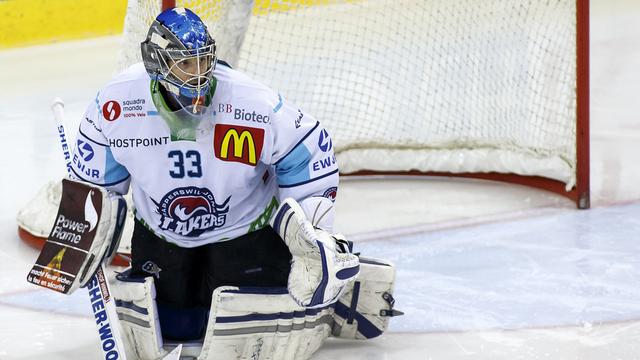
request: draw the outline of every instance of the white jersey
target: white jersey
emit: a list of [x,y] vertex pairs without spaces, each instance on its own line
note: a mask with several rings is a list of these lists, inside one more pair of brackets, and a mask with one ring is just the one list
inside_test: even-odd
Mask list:
[[211,102],[214,111],[207,112],[204,128],[194,140],[176,140],[155,103],[150,89],[152,82],[140,62],[114,78],[97,96],[94,103],[89,106],[79,128],[76,148],[72,156],[72,170],[77,178],[125,194],[131,185],[136,217],[159,236],[182,247],[193,247],[234,238],[268,225],[268,221],[281,200],[289,196],[299,201],[312,196],[324,196],[333,200],[337,191],[338,170],[331,140],[327,132],[313,117],[291,104],[269,88],[222,64],[218,64],[214,73],[217,83]]

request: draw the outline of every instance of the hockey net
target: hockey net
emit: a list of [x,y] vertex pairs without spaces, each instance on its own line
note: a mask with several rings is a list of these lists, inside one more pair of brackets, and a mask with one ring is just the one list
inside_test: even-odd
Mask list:
[[[321,120],[332,134],[342,174],[428,174],[476,177],[509,181],[554,191],[570,198],[581,208],[589,208],[588,75],[588,0],[483,0],[433,0],[429,1],[389,0],[209,0],[189,1],[129,0],[119,70],[140,61],[140,44],[153,20],[164,7],[181,6],[190,8],[205,20],[217,43],[219,57],[268,85]],[[60,194],[59,183],[51,181],[18,215],[20,237],[38,247],[51,229]],[[128,221],[119,253],[127,253],[132,226]]]
[[153,20],[163,7],[187,6],[204,19],[217,43],[219,58],[277,90],[284,96],[317,117],[331,131],[342,173],[415,173],[470,176],[500,179],[548,189],[568,196],[582,208],[589,207],[588,146],[588,69],[588,0],[522,0],[442,0],[424,1],[402,0],[212,0],[188,1],[130,0],[125,24],[124,47],[118,67],[123,68],[140,60],[139,46]]

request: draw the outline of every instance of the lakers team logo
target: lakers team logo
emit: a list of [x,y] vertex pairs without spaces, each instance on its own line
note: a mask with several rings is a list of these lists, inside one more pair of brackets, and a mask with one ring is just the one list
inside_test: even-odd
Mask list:
[[183,187],[175,189],[165,195],[158,204],[156,203],[158,213],[161,215],[160,224],[160,228],[164,230],[169,230],[180,235],[190,237],[196,237],[205,232],[210,231],[223,226],[226,222],[226,217],[229,210],[230,195],[223,203],[219,204],[215,201],[213,193],[207,188],[192,187]]
[[239,126],[235,126],[220,124],[216,124],[214,134],[214,150],[216,158],[226,161],[243,163],[252,166],[256,166],[260,158],[264,140],[264,129]]

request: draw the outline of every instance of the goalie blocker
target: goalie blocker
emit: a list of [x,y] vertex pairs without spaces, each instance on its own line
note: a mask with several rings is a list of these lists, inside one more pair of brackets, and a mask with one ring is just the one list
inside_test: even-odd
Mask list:
[[[274,221],[294,255],[294,261],[304,264],[306,269],[295,272],[292,264],[288,288],[253,288],[224,286],[216,289],[213,293],[210,312],[205,334],[201,342],[183,344],[183,356],[191,356],[203,360],[218,358],[231,359],[307,359],[319,348],[328,336],[355,339],[366,339],[378,336],[387,329],[390,317],[403,314],[394,309],[393,286],[395,279],[395,270],[393,265],[385,261],[360,257],[359,271],[345,281],[336,276],[343,286],[335,285],[336,290],[327,291],[326,283],[332,281],[331,276],[322,274],[337,273],[347,268],[351,274],[358,261],[345,241],[336,240],[327,234],[321,241],[313,234],[291,229],[304,227],[301,209],[294,200],[288,199],[281,206]],[[118,314],[124,332],[127,355],[141,359],[156,359],[166,355],[175,344],[164,342],[161,332],[155,298],[154,277],[131,278],[128,271],[117,277],[117,281],[113,288]],[[337,254],[347,255],[342,267],[320,264]],[[309,281],[297,299],[291,293],[291,283],[298,284],[305,280]],[[306,235],[311,235],[316,242],[304,240]],[[306,249],[291,249],[292,245]],[[292,280],[292,275],[300,278]]]
[[69,294],[79,287],[85,287],[104,259],[109,263],[115,254],[119,243],[126,215],[126,201],[119,195],[110,193],[102,187],[76,180],[62,179],[62,195],[53,227],[35,264],[27,276],[28,282],[63,293]]

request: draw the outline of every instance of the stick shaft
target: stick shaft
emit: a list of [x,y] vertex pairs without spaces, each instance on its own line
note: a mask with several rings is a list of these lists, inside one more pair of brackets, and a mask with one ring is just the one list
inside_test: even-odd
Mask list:
[[[114,299],[113,299],[108,280],[106,276],[104,263],[98,267],[96,272],[89,281],[87,289],[91,304],[93,314],[95,319],[104,359],[119,359],[126,360],[126,356],[118,322]],[[56,98],[51,106],[56,124],[68,174],[71,175],[71,151],[67,140],[64,121],[64,103],[60,98]]]
[[54,118],[58,132],[59,137],[58,137],[61,145],[67,171],[70,176],[71,174],[71,149],[68,143],[66,133],[64,122],[64,102],[59,98],[55,98],[52,104],[51,108],[53,112]]

